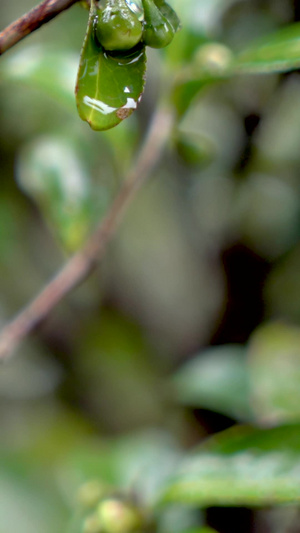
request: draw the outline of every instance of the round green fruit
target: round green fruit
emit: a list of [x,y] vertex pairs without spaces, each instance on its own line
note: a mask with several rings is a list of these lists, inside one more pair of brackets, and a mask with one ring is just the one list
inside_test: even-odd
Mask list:
[[95,23],[95,32],[97,40],[106,51],[127,51],[135,47],[140,41],[142,37],[142,25],[137,16],[128,6],[126,0],[101,0],[99,4],[97,17]]

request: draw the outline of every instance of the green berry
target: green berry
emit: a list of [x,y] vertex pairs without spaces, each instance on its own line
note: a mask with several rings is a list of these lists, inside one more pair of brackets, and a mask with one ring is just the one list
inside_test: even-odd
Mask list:
[[144,12],[144,21],[143,40],[145,44],[151,47],[156,48],[162,48],[168,45],[172,40],[174,36],[175,32],[173,27],[168,18],[164,16],[153,0],[143,0]]
[[142,37],[142,24],[139,20],[137,15],[129,8],[125,0],[100,0],[98,8],[98,14],[95,23],[95,31],[97,39],[104,49],[108,51],[126,51],[135,47],[140,41]]

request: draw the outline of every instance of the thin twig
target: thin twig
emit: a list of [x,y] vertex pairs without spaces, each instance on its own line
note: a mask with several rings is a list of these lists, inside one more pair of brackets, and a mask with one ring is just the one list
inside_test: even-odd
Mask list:
[[79,0],[45,0],[4,29],[0,34],[0,55],[2,54],[28,35],[58,15],[58,14],[67,9]]
[[166,143],[172,127],[173,121],[171,111],[164,109],[159,109],[154,116],[147,136],[135,165],[123,183],[119,192],[107,214],[96,229],[84,247],[74,255],[56,276],[24,310],[0,332],[0,361],[8,357],[21,341],[28,335],[73,288],[83,281],[103,256],[106,246],[115,233],[126,209],[140,187],[150,174],[154,168]]

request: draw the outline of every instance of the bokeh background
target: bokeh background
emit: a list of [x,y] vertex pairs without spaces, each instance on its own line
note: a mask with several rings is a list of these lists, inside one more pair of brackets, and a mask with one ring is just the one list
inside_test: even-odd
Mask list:
[[[189,108],[180,116],[158,168],[128,210],[123,223],[96,272],[57,307],[32,336],[16,350],[15,357],[0,368],[0,533],[64,533],[77,511],[76,493],[84,481],[105,477],[117,486],[134,486],[143,471],[145,498],[150,499],[178,455],[208,436],[239,422],[258,421],[262,424],[299,420],[300,414],[300,195],[300,78],[297,72],[285,74],[241,75],[199,87],[187,106],[182,94],[178,106]],[[137,112],[115,130],[96,134],[77,116],[73,92],[78,61],[89,13],[77,4],[6,53],[0,60],[0,321],[3,325],[31,299],[80,245],[107,209],[135,156],[162,90],[164,77],[178,75],[195,57],[214,68],[230,50],[237,53],[250,42],[300,18],[300,5],[290,0],[174,0],[170,2],[182,19],[183,29],[166,52],[149,51],[146,93]],[[210,509],[195,518],[223,533],[282,531],[277,515],[242,509]],[[0,1],[1,29],[36,4],[34,0]],[[180,531],[177,516],[160,526],[161,533]]]

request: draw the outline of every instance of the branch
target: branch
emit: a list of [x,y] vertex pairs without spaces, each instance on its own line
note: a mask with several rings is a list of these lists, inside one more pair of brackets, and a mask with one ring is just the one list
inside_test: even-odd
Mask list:
[[0,56],[2,54],[28,35],[58,15],[58,14],[67,9],[79,0],[45,0],[30,11],[11,24],[0,33]]
[[173,123],[173,118],[171,112],[165,109],[159,109],[154,116],[147,135],[136,163],[123,183],[119,192],[106,215],[89,239],[84,247],[73,256],[57,275],[27,307],[11,322],[0,333],[0,361],[8,357],[18,345],[50,312],[70,291],[86,278],[103,256],[108,243],[114,235],[127,208],[137,191],[153,170],[168,139]]

